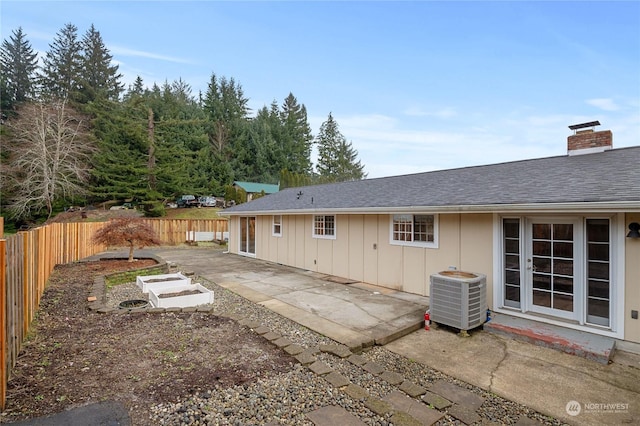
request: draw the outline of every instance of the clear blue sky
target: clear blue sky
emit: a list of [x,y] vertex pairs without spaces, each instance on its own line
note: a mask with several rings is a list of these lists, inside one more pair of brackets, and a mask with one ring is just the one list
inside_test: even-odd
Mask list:
[[77,25],[80,38],[92,23],[100,32],[128,86],[139,75],[147,85],[181,79],[191,86],[194,94],[205,91],[212,73],[237,80],[255,110],[276,100],[280,104],[290,92],[306,107],[314,136],[331,111],[342,133],[357,149],[369,178],[565,154],[568,125],[597,120],[603,124],[598,128],[613,130],[615,147],[640,145],[640,1],[433,2],[299,1],[280,2],[164,1],[1,1],[0,6],[2,40],[20,26],[35,50],[43,54],[66,23]]

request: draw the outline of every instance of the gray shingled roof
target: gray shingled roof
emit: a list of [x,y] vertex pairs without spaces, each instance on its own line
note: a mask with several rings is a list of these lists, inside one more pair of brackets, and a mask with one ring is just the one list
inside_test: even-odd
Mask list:
[[572,203],[585,204],[608,202],[636,210],[640,209],[640,146],[582,155],[554,157],[389,177],[287,189],[225,210],[223,214],[297,213],[331,211],[416,211],[422,209],[497,210],[508,205],[547,205],[558,203]]

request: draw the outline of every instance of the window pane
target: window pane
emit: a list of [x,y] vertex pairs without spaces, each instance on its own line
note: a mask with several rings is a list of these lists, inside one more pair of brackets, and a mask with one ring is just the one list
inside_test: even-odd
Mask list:
[[560,294],[554,293],[553,296],[553,308],[556,309],[572,312],[573,310],[573,296],[569,295]]
[[593,299],[589,298],[588,301],[587,311],[588,315],[593,316],[605,318],[609,319],[609,301],[605,300]]
[[551,239],[551,226],[548,224],[533,224],[532,228],[533,232],[533,238],[536,239]]
[[551,307],[551,293],[547,292],[535,290],[533,292],[533,303],[538,306],[549,307]]
[[597,279],[608,280],[609,278],[609,264],[606,262],[588,262],[588,277]]
[[534,257],[533,260],[533,265],[535,269],[534,270],[539,273],[551,273],[551,259],[549,258]]
[[319,236],[324,235],[324,216],[314,216],[314,233]]
[[553,283],[554,291],[556,292],[560,292],[564,293],[573,294],[573,279],[568,277],[554,277]]
[[507,285],[505,288],[505,299],[513,301],[520,302],[520,287]]
[[573,243],[567,242],[554,242],[553,247],[553,257],[569,258],[567,259],[573,258]]
[[603,243],[588,243],[588,257],[590,260],[594,260],[609,261],[609,244]]
[[515,254],[519,254],[519,240],[515,239],[506,239],[505,242],[505,251],[506,253]]
[[533,244],[533,254],[539,256],[551,256],[551,243],[547,241],[534,241]]
[[562,275],[573,276],[573,260],[560,260],[554,259],[553,266],[553,273]]
[[416,215],[413,222],[414,228],[413,237],[414,235],[414,241],[433,242],[433,235],[434,217],[430,215]]
[[573,224],[553,224],[553,239],[558,240],[573,241]]
[[509,270],[505,271],[505,281],[507,284],[516,285],[520,285],[520,272],[518,271],[507,271]]
[[325,216],[325,235],[329,235],[333,236],[335,233],[335,217],[333,216]]
[[595,297],[605,299],[609,299],[609,285],[608,281],[603,281],[589,280],[588,285],[588,297]]
[[546,275],[536,274],[534,274],[533,281],[533,286],[535,289],[539,289],[550,290],[551,288],[551,283],[550,276]]
[[412,215],[393,215],[393,240],[398,241],[412,241],[412,236],[413,232],[412,230],[413,224]]
[[587,219],[587,242],[609,242],[609,219]]
[[505,238],[510,238],[519,239],[519,219],[504,219],[503,222],[504,234]]
[[505,268],[510,269],[519,269],[519,263],[520,259],[518,255],[506,255],[505,258]]

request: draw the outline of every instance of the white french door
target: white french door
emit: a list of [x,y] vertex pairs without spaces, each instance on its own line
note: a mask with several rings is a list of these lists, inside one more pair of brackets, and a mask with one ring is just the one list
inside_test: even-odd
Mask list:
[[539,313],[571,320],[576,320],[580,319],[582,288],[583,252],[581,225],[578,220],[562,219],[531,218],[527,221],[525,259],[525,281],[527,308],[528,311]]
[[255,228],[256,217],[240,217],[239,223],[240,229],[239,235],[240,237],[239,246],[239,250],[240,254],[255,256],[256,241]]
[[573,322],[577,324],[611,328],[614,310],[613,265],[613,228],[611,217],[562,217],[530,216],[502,218],[502,306],[522,312]]

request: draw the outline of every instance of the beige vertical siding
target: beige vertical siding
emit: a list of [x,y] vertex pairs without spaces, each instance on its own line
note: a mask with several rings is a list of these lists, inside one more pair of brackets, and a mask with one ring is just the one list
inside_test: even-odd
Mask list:
[[365,281],[364,276],[364,251],[369,250],[373,250],[372,246],[367,246],[364,239],[364,219],[363,215],[348,215],[348,250],[345,257],[348,258],[346,274],[344,276],[357,281]]
[[[282,216],[282,237],[273,237],[272,232],[272,216],[257,216],[257,242],[256,257],[263,259],[296,267],[418,294],[428,295],[430,275],[451,267],[467,271],[485,273],[491,280],[492,256],[492,216],[488,214],[439,214],[438,238],[439,248],[424,248],[403,246],[390,244],[390,215],[336,215],[336,239],[320,239],[312,237],[312,215]],[[238,253],[238,236],[233,234],[229,245],[231,252]],[[230,224],[231,231],[238,231],[237,218],[232,218]]]
[[[631,310],[640,310],[640,268],[638,268],[638,263],[640,259],[640,240],[635,239],[625,238],[626,253],[625,262],[626,267],[625,274],[625,298],[624,315],[625,321],[624,340],[640,343],[640,319],[631,319]],[[640,222],[640,212],[633,214],[627,214],[625,220],[625,237],[628,230],[627,225],[632,222]]]
[[361,241],[352,243],[349,237],[350,233],[350,215],[341,215],[337,217],[337,229],[340,234],[337,239],[333,241],[332,248],[332,262],[331,274],[336,276],[352,278],[349,271],[351,262],[349,254],[349,248],[350,244],[362,247]]
[[378,248],[381,238],[379,238],[379,227],[378,223],[381,218],[377,215],[363,215],[363,243],[363,281],[368,283],[377,284],[378,282],[378,265],[380,261],[380,252]]
[[228,243],[229,251],[233,253],[239,253],[239,217],[234,216],[229,218],[229,239]]

